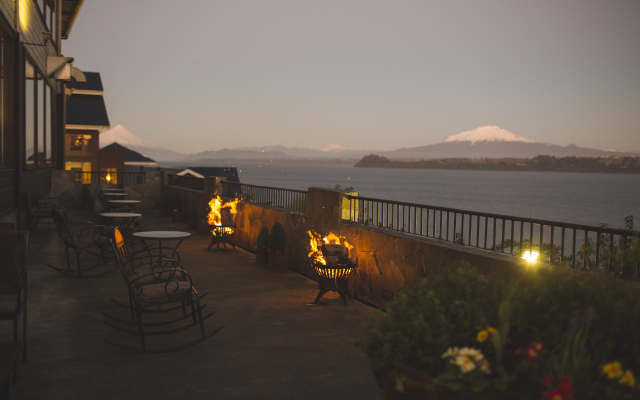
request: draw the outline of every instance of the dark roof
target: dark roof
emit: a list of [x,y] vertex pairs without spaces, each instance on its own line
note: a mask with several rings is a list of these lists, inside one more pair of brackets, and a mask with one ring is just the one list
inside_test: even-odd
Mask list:
[[228,182],[234,182],[239,183],[239,179],[238,172],[236,167],[187,167],[192,171],[204,176],[211,176],[226,177]]
[[106,127],[110,126],[105,103],[102,96],[94,95],[72,95],[66,102],[66,125],[73,125],[105,126]]
[[[62,0],[61,20],[61,34],[63,38],[68,36],[79,11],[82,5],[83,0]],[[49,0],[46,2],[50,3],[50,7],[54,8],[53,1]]]
[[81,90],[99,91],[103,91],[103,85],[102,85],[100,73],[96,72],[86,72],[82,71],[86,78],[86,82],[77,82],[74,76],[71,77],[71,81],[67,83],[67,88]]
[[156,163],[156,161],[137,152],[125,147],[121,145],[116,142],[111,144],[102,148],[101,147],[101,151],[124,152],[125,164],[130,163]]

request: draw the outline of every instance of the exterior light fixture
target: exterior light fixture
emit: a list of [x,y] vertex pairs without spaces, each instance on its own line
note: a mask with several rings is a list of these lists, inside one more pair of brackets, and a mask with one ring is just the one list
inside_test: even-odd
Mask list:
[[533,262],[537,260],[539,255],[539,253],[535,251],[526,251],[523,256],[522,258],[530,262]]
[[108,173],[105,178],[108,184],[109,182],[110,184],[111,178],[110,173]]

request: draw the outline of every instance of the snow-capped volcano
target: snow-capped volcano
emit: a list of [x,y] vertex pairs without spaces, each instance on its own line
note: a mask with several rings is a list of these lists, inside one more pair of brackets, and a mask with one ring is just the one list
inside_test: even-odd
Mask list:
[[138,152],[157,161],[172,161],[181,159],[185,156],[180,153],[170,150],[141,139],[121,125],[118,125],[113,128],[100,134],[99,141],[100,149],[115,142],[130,149]]
[[138,137],[128,130],[123,126],[119,124],[113,128],[100,134],[100,148],[116,142],[124,146],[141,147],[153,149],[159,149],[160,147],[150,142],[144,140]]
[[453,142],[470,142],[474,144],[477,142],[513,142],[536,143],[536,141],[522,137],[497,126],[483,126],[473,130],[462,132],[458,134],[449,136],[442,143]]

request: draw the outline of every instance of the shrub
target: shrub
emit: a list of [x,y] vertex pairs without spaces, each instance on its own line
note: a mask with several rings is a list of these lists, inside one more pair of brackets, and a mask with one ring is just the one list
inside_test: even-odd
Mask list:
[[267,228],[266,227],[262,227],[256,239],[256,248],[259,250],[265,250],[268,248],[269,244],[269,233]]
[[160,203],[161,207],[172,208],[173,208],[173,204],[170,196],[169,193],[165,192],[162,192],[161,194],[161,198]]
[[280,223],[276,221],[273,226],[269,235],[268,244],[269,242],[269,247],[272,251],[284,253],[286,244],[286,234],[284,229]]
[[466,346],[476,335],[480,327],[495,324],[496,318],[496,298],[485,279],[466,263],[461,262],[448,269],[438,278],[431,280],[425,279],[390,304],[387,313],[381,317],[378,327],[372,331],[369,345],[367,349],[370,354],[384,364],[396,361],[401,361],[420,365],[432,373],[441,372],[442,368],[441,355],[451,346]]
[[92,200],[91,194],[89,190],[84,184],[81,190],[81,201],[84,203],[90,203]]
[[[433,382],[455,390],[465,389],[492,391],[493,396],[505,391],[518,398],[553,398],[554,394],[566,399],[639,398],[635,378],[640,372],[640,306],[637,300],[640,292],[636,282],[625,281],[611,276],[562,270],[531,270],[519,281],[499,293],[469,265],[461,264],[449,269],[436,279],[424,280],[391,303],[388,310],[370,334],[367,350],[381,366],[396,362],[405,362],[426,370],[435,378]],[[464,354],[477,356],[467,368],[460,361]]]
[[183,210],[183,203],[182,196],[179,194],[175,194],[173,201],[173,208],[179,212],[182,212]]

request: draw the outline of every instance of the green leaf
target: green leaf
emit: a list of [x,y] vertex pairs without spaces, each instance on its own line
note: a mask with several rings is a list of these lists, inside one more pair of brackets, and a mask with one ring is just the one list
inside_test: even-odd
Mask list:
[[433,379],[433,383],[442,386],[444,386],[454,391],[459,391],[463,389],[463,384],[456,375],[450,372],[446,372]]

